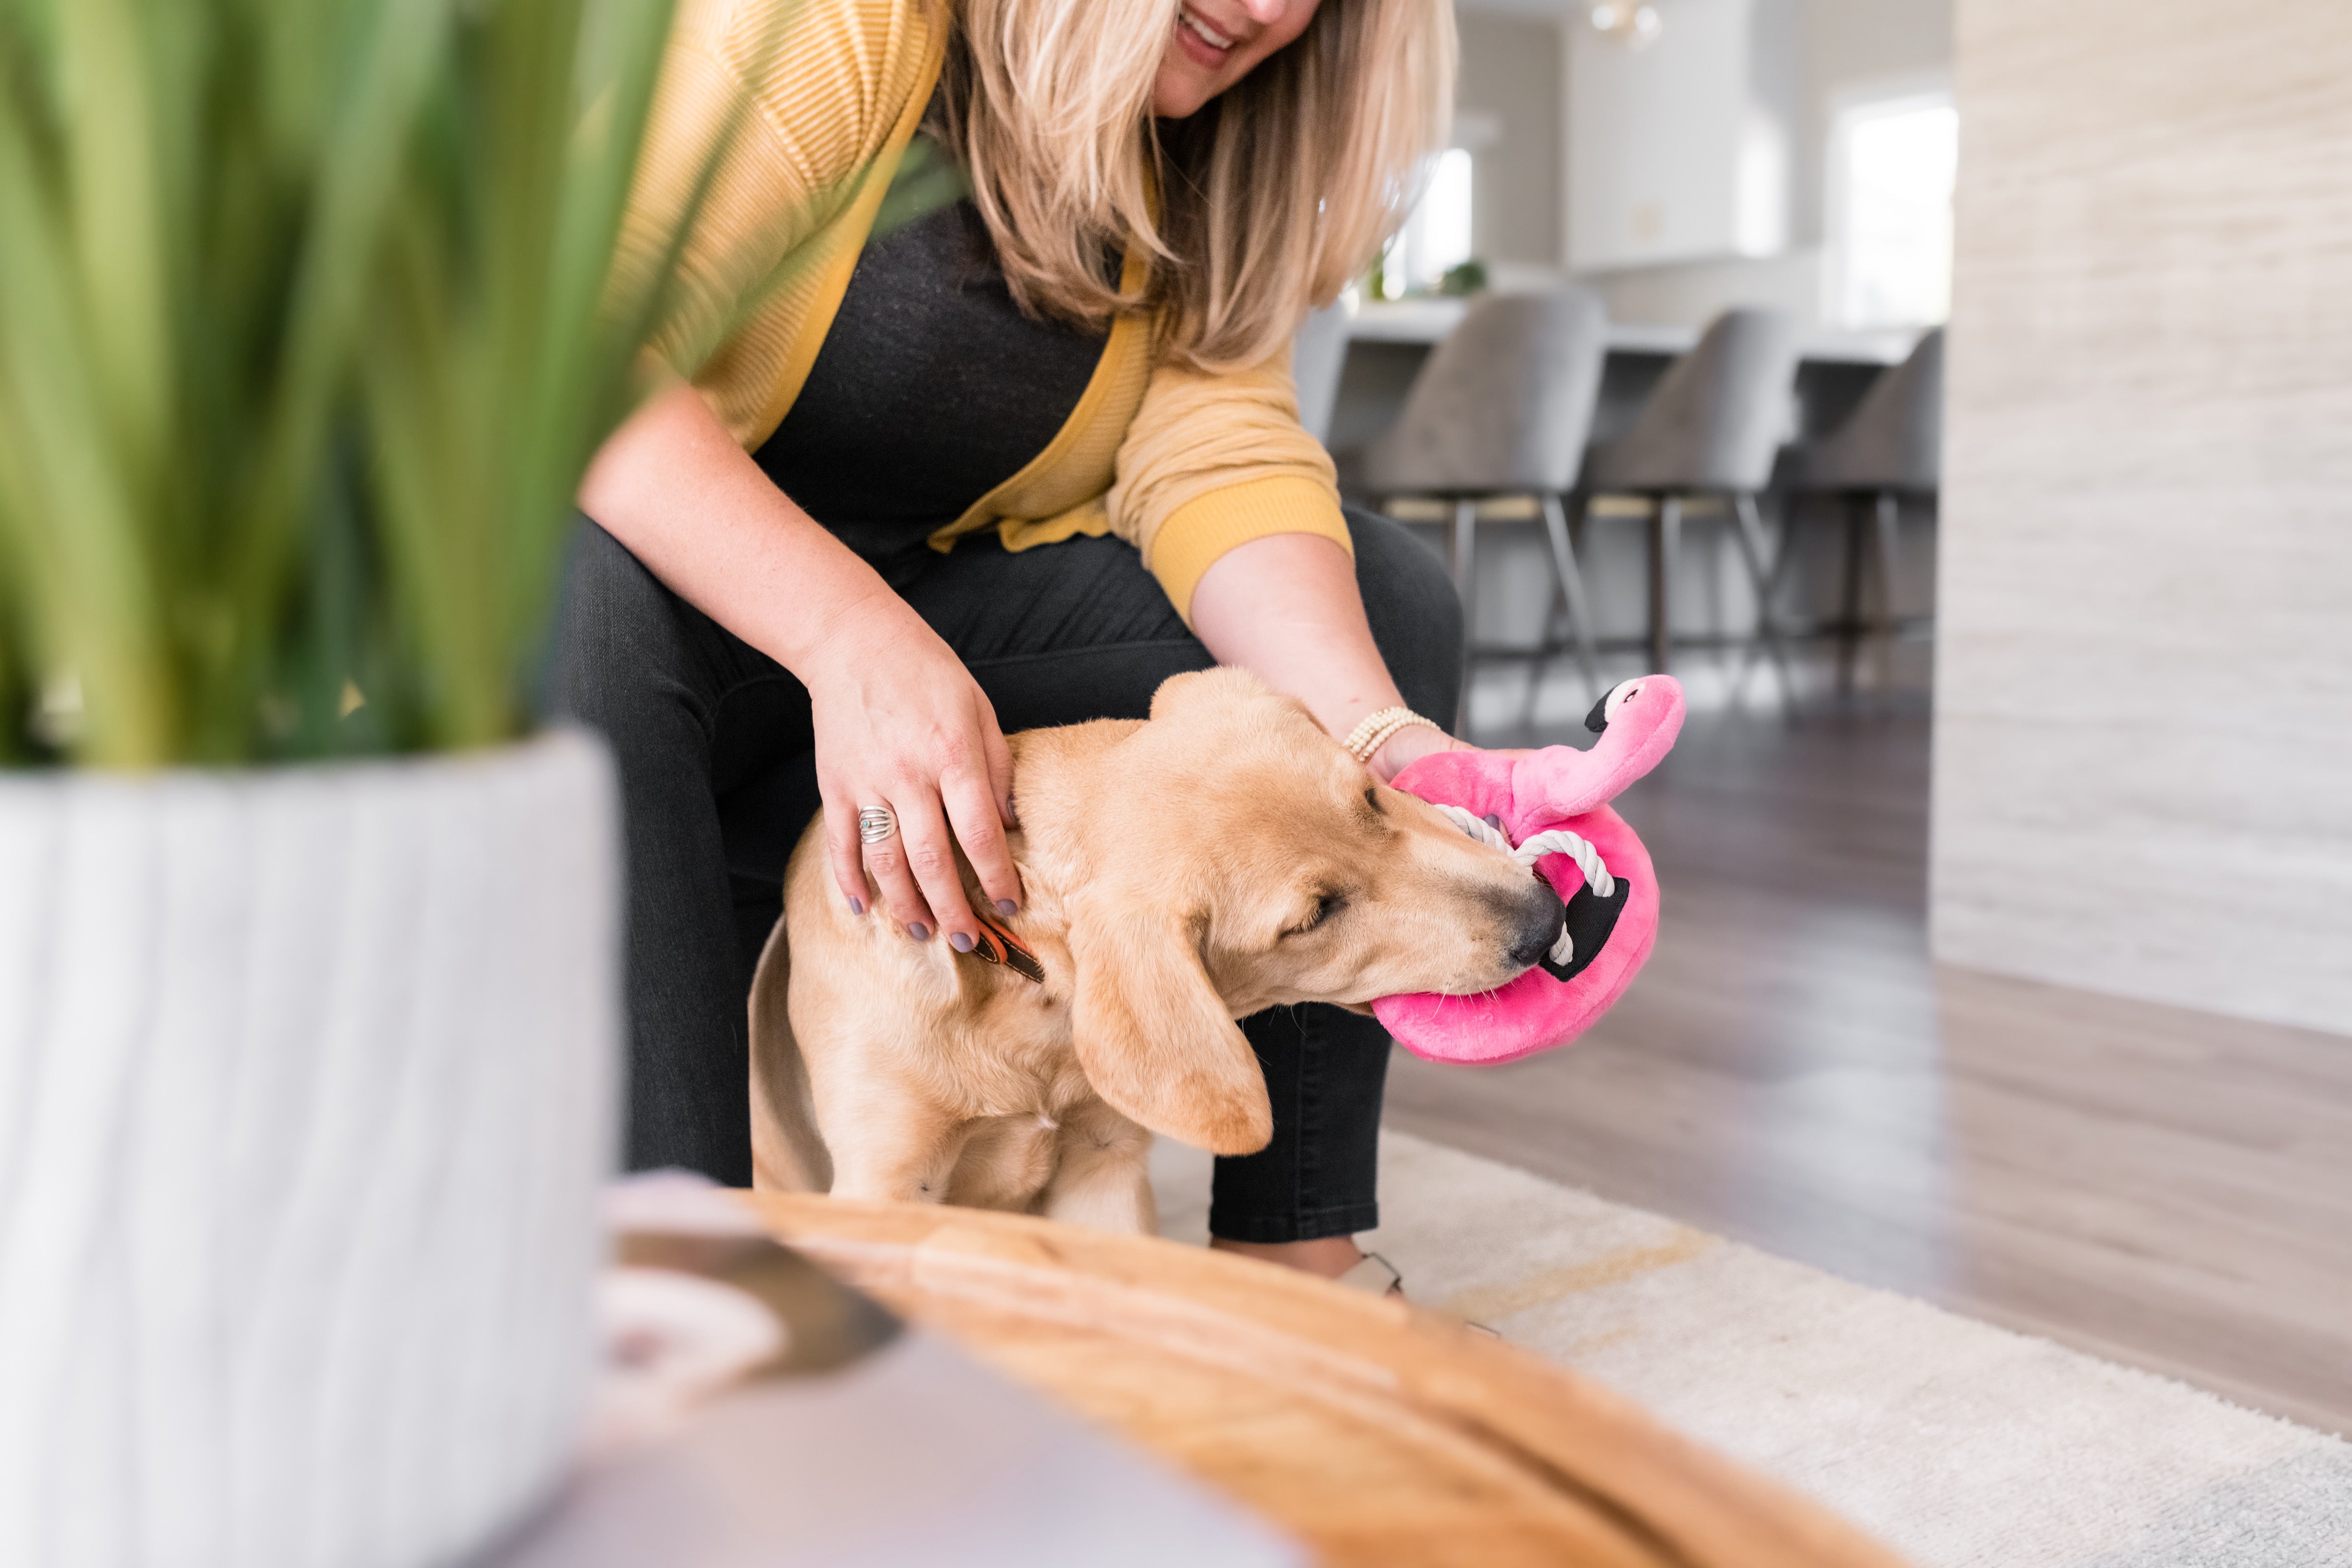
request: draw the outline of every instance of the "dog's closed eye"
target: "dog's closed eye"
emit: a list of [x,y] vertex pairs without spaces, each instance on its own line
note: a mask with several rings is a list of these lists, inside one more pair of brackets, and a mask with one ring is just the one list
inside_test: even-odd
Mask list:
[[1303,920],[1285,930],[1283,934],[1286,938],[1308,933],[1322,925],[1347,906],[1347,897],[1343,891],[1326,889],[1318,894],[1315,905]]

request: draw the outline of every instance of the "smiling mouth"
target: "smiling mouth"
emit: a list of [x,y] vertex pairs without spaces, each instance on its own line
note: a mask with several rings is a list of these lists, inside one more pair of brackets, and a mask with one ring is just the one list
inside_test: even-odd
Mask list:
[[1188,41],[1196,41],[1220,57],[1234,47],[1235,40],[1221,33],[1204,22],[1187,5],[1180,8],[1177,25],[1180,32],[1187,36]]

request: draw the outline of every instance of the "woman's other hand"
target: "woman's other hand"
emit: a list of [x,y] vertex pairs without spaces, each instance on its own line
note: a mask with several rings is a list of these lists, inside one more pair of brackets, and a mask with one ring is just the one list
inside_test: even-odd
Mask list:
[[[1005,833],[1013,823],[1011,752],[986,696],[945,642],[887,587],[872,598],[844,607],[818,651],[799,672],[812,697],[816,762],[830,863],[838,886],[854,909],[864,910],[869,878],[889,916],[919,941],[941,932],[960,952],[970,952],[979,932],[956,860],[958,844],[999,914],[1016,909],[1022,891]],[[878,805],[893,814],[897,832],[877,843],[861,843],[859,813]]]

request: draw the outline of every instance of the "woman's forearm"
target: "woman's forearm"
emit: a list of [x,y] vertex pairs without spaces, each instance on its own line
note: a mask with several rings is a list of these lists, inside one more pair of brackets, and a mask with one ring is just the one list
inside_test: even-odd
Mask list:
[[690,387],[679,384],[654,397],[606,441],[592,463],[579,492],[581,507],[672,590],[741,639],[806,679],[814,658],[846,616],[889,616],[905,607],[876,572],[780,491]]
[[[1364,716],[1403,700],[1371,637],[1350,556],[1335,540],[1315,533],[1268,535],[1238,546],[1219,558],[1200,579],[1190,605],[1195,632],[1219,663],[1248,668],[1277,689],[1298,698],[1332,735],[1344,737]],[[1418,728],[1402,731],[1373,756],[1373,771],[1385,780],[1418,755],[1459,744],[1439,731]]]

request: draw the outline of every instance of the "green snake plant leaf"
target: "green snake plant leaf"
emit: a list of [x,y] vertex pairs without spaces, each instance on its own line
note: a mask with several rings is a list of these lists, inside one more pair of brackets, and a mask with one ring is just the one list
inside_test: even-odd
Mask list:
[[70,221],[62,192],[43,177],[34,156],[36,138],[19,116],[0,110],[0,374],[7,383],[0,411],[12,424],[9,472],[0,494],[0,524],[10,535],[9,563],[20,574],[9,597],[42,668],[71,675],[82,693],[87,729],[75,738],[91,759],[122,766],[149,766],[166,759],[180,735],[163,622],[141,506],[109,437],[119,427],[105,408],[71,256]]
[[[280,366],[262,416],[258,465],[243,524],[230,542],[229,595],[238,626],[256,633],[271,625],[273,605],[282,590],[303,506],[316,500],[314,487],[348,370],[348,353],[378,267],[383,230],[395,196],[415,121],[446,49],[451,20],[451,0],[376,0],[358,76],[346,102],[327,125],[310,183],[317,195],[293,279]],[[244,647],[217,689],[224,702],[206,720],[229,735],[242,728],[261,675],[262,647]]]
[[[642,343],[685,302],[692,305],[695,354],[717,344],[761,299],[711,300],[678,284],[679,264],[749,106],[724,105],[684,166],[686,198],[625,222],[671,18],[671,0],[0,0],[0,763],[65,762],[134,769],[488,745],[526,731],[581,469],[638,394]],[[848,194],[836,189],[782,218],[804,232]],[[779,48],[799,0],[760,0]]]
[[[624,416],[629,363],[642,334],[645,305],[610,299],[614,252],[635,163],[614,154],[616,145],[635,143],[649,116],[668,12],[667,0],[621,0],[594,9],[583,27],[579,112],[562,143],[563,199],[555,214],[539,303],[541,353],[528,367],[533,381],[521,403],[511,471],[518,498],[565,494],[587,462],[593,445]],[[568,506],[519,516],[520,559],[507,612],[520,626],[538,626],[551,602],[555,569],[570,529]]]

